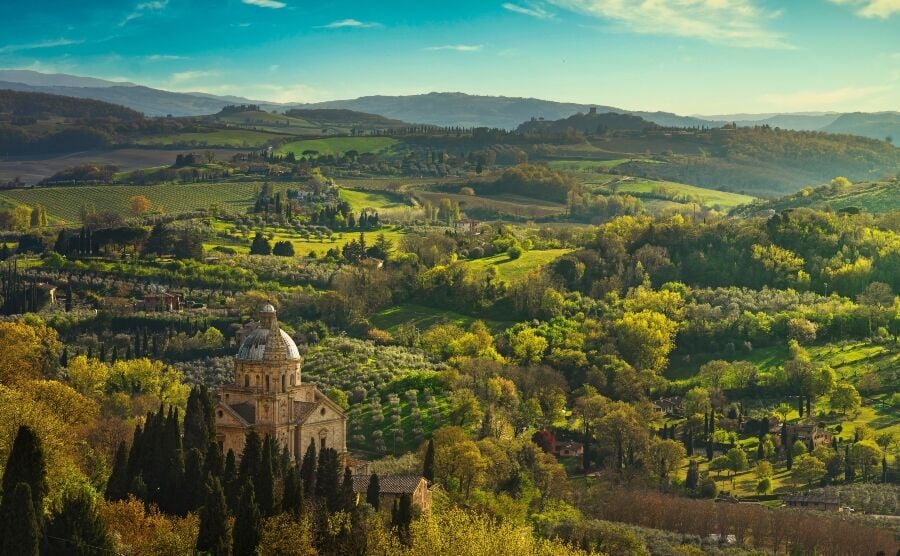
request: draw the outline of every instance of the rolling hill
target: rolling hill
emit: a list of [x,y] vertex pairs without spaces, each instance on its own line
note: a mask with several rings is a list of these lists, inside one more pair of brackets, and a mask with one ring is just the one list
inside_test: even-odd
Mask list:
[[803,207],[821,209],[829,208],[836,211],[857,209],[874,214],[900,210],[900,180],[895,179],[887,181],[864,182],[853,184],[850,188],[837,189],[829,185],[825,185],[815,188],[807,188],[791,195],[765,202],[744,206],[736,212],[742,215],[762,214],[770,210],[779,212],[783,210]]

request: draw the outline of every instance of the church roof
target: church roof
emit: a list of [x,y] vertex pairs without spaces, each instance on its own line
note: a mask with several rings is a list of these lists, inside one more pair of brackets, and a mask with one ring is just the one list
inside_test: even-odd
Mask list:
[[236,358],[245,361],[260,361],[267,360],[271,361],[296,360],[301,358],[298,348],[290,336],[279,327],[274,307],[270,304],[264,304],[259,311],[260,321],[260,326],[248,334],[239,348]]
[[[410,474],[399,474],[397,475],[379,475],[379,489],[380,493],[393,494],[413,494],[423,479],[421,476]],[[354,492],[361,493],[367,492],[370,475],[354,475],[352,478]]]
[[246,402],[239,403],[230,405],[229,407],[249,424],[255,423],[255,407],[253,404]]

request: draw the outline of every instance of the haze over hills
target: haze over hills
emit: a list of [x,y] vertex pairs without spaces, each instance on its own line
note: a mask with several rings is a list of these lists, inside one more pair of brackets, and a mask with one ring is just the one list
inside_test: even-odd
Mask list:
[[387,96],[379,95],[312,103],[276,103],[233,96],[221,96],[200,92],[173,92],[129,83],[63,74],[47,74],[26,70],[0,70],[0,88],[54,94],[98,100],[122,105],[152,116],[194,116],[215,114],[228,105],[252,103],[264,110],[281,112],[295,108],[316,109],[344,109],[380,115],[389,119],[438,125],[470,127],[479,126],[512,129],[531,119],[560,120],[577,113],[586,113],[593,107],[600,113],[611,112],[634,115],[664,127],[718,127],[734,121],[740,126],[768,125],[785,129],[847,133],[878,139],[900,137],[900,112],[864,113],[803,112],[793,113],[740,114],[705,116],[684,116],[667,112],[633,111],[610,106],[561,102],[530,98],[474,95],[458,92],[439,92],[402,96]]

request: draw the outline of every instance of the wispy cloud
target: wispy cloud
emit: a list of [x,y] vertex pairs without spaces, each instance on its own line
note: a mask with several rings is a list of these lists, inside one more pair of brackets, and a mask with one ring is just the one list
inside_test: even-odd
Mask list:
[[85,43],[83,40],[76,40],[64,38],[54,39],[22,44],[7,45],[0,48],[0,53],[10,53],[29,50],[67,46]]
[[286,7],[286,3],[280,1],[274,0],[242,0],[243,3],[249,5],[265,8],[274,9],[280,9]]
[[759,48],[793,48],[785,39],[783,35],[768,28],[768,23],[779,16],[780,12],[766,10],[758,5],[758,0],[548,0],[560,8],[619,23],[635,33],[675,36],[700,39],[712,43],[736,47]]
[[843,87],[834,89],[817,91],[808,90],[785,93],[774,93],[762,95],[760,100],[781,111],[818,110],[841,109],[851,102],[858,106],[864,101],[874,101],[880,94],[892,91],[893,87],[885,85],[877,85],[875,86],[853,87]]
[[216,76],[219,72],[202,70],[188,70],[190,71],[177,72],[172,74],[170,80],[174,84],[184,83],[186,82],[195,81],[202,78]]
[[173,55],[156,54],[152,55],[145,56],[145,60],[150,62],[169,61],[173,61],[186,59],[186,57],[178,55]]
[[468,52],[474,52],[483,50],[483,45],[477,45],[457,44],[455,45],[447,45],[433,46],[427,47],[423,50],[430,51],[445,51]]
[[834,4],[847,5],[854,7],[858,15],[868,18],[875,18],[886,19],[897,13],[900,13],[900,0],[831,0]]
[[158,11],[164,10],[167,6],[170,0],[154,0],[151,1],[139,3],[132,12],[125,16],[125,18],[118,24],[121,28],[132,21],[141,17],[147,12]]
[[325,25],[319,26],[316,28],[328,29],[351,28],[371,28],[380,26],[380,24],[376,22],[365,22],[350,18],[349,19],[337,20]]
[[523,5],[507,2],[501,5],[505,9],[512,12],[540,19],[551,19],[555,17],[554,14],[548,11],[539,5]]

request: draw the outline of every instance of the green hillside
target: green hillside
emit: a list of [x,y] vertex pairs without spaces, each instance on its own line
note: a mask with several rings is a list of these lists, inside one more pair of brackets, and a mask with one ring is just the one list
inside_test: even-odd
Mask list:
[[276,150],[277,154],[285,154],[292,152],[298,156],[305,151],[317,151],[319,155],[337,155],[354,149],[360,153],[379,153],[388,151],[401,141],[390,137],[332,137],[330,138],[300,140],[287,143]]
[[836,211],[844,209],[859,209],[871,213],[883,213],[900,209],[900,180],[896,179],[889,181],[864,182],[855,184],[849,187],[837,189],[829,185],[804,189],[797,193],[768,202],[755,204],[742,210],[742,214],[753,214],[768,210],[780,211],[785,209],[805,207],[822,209],[827,208]]

